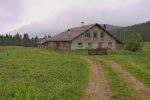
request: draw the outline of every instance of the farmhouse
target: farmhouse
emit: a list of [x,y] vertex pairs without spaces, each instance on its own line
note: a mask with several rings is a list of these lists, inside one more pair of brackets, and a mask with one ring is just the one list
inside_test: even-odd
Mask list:
[[97,24],[85,25],[80,26],[82,27],[77,27],[69,29],[51,38],[47,38],[47,39],[41,41],[38,45],[38,47],[43,47],[55,49],[64,50],[68,50],[85,49],[95,49],[100,45],[104,45],[109,47],[113,49],[120,49],[122,46],[122,42],[119,41],[119,40],[106,30],[106,26],[102,27],[101,25],[96,23]]

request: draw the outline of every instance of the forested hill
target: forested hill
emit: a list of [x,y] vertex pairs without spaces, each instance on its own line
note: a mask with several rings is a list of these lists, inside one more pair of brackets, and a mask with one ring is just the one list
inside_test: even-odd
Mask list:
[[125,27],[124,27],[110,31],[110,32],[116,36],[119,40],[123,41],[125,37],[126,38],[129,34],[134,33],[140,33],[144,41],[150,41],[150,21],[145,23],[144,23],[131,26]]
[[[109,31],[115,30],[123,27],[111,25],[109,24],[105,24],[106,25],[106,29]],[[100,24],[102,25],[100,26],[104,26],[104,24]]]

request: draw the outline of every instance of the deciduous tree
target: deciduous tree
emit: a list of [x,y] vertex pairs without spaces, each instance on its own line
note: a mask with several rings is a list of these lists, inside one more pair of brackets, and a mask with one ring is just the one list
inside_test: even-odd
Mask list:
[[141,50],[143,46],[143,45],[142,41],[143,43],[141,35],[137,33],[133,34],[132,34],[129,36],[128,37],[125,41],[124,47],[126,48],[124,49],[134,52]]

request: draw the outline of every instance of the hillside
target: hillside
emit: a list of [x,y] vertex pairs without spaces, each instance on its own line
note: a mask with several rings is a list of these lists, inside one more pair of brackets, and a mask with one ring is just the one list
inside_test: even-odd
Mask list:
[[150,41],[150,21],[148,22],[139,24],[131,26],[121,28],[109,31],[112,33],[119,39],[120,39],[122,42],[125,36],[126,38],[129,34],[134,33],[140,33],[144,41]]

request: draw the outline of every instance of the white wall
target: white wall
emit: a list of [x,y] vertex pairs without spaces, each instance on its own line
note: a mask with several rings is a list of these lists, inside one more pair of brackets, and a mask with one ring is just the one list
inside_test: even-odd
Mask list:
[[[71,42],[71,50],[80,49],[87,49],[88,47],[88,43],[91,42],[92,44],[92,49],[96,49],[99,45],[99,42],[103,42],[103,45],[108,46],[108,42],[112,42],[112,47],[110,48],[115,49],[116,49],[116,40],[109,35],[109,34],[103,32],[104,31],[102,30],[97,26],[94,27],[87,32],[90,32],[90,38],[88,39],[85,38],[85,34],[83,34],[76,39]],[[96,38],[93,37],[93,32],[95,32],[95,30],[98,34],[98,37]],[[78,43],[82,43],[83,47],[84,48],[78,48]],[[101,35],[102,31],[104,34],[104,38],[101,38]]]

